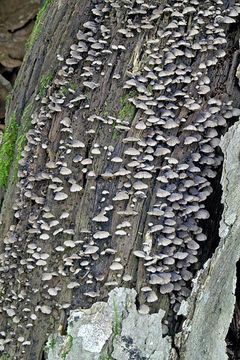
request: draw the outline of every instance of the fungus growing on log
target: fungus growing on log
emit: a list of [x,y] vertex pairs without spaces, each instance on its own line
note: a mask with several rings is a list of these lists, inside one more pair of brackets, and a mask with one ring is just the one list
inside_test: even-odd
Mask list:
[[[29,345],[13,318],[17,315],[26,329],[28,320],[23,311],[23,299],[33,299],[28,305],[31,320],[36,321],[38,316],[51,314],[63,307],[65,293],[81,294],[90,299],[108,294],[106,288],[119,285],[122,281],[133,284],[136,280],[128,267],[128,261],[137,263],[144,277],[139,314],[148,314],[162,296],[169,296],[171,307],[176,314],[182,301],[189,296],[194,270],[203,241],[208,241],[201,224],[210,217],[204,204],[212,191],[211,180],[215,178],[222,160],[218,153],[219,138],[231,117],[239,115],[239,111],[233,107],[229,98],[217,93],[212,87],[214,69],[227,54],[226,30],[225,25],[235,23],[240,7],[225,9],[221,0],[202,3],[196,1],[159,4],[145,0],[131,1],[105,0],[91,3],[91,21],[85,21],[76,32],[76,39],[65,56],[57,55],[59,63],[55,78],[44,97],[36,101],[36,109],[32,119],[33,128],[28,134],[21,162],[13,210],[15,217],[4,235],[4,247],[1,256],[1,287],[7,289],[14,284],[6,299],[0,298],[1,311],[6,313],[9,329],[1,346],[6,348],[17,341],[25,346]],[[135,52],[128,69],[120,67],[127,57],[135,38],[142,41],[144,56]],[[107,82],[111,91],[120,86],[122,96],[120,104],[114,104],[113,96],[101,92]],[[67,307],[76,306],[77,300],[73,297],[73,303]],[[108,276],[104,273],[104,267],[110,270]],[[45,159],[41,168],[39,159]]]

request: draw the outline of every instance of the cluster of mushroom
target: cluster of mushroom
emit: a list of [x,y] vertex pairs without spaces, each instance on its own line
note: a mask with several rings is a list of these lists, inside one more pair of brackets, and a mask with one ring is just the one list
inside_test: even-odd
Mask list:
[[[8,318],[6,331],[2,331],[1,350],[4,350],[4,344],[13,344],[16,340],[21,346],[21,353],[25,354],[25,347],[30,345],[30,340],[24,337],[24,332],[32,328],[40,313],[50,315],[53,309],[68,309],[71,304],[58,302],[58,296],[63,288],[72,289],[81,286],[77,275],[82,271],[88,285],[93,283],[93,277],[89,271],[90,263],[99,257],[98,252],[99,248],[94,240],[88,240],[85,244],[81,241],[75,239],[74,220],[75,213],[72,208],[71,214],[67,209],[66,201],[74,202],[81,195],[83,188],[83,175],[93,180],[96,176],[91,167],[94,158],[100,154],[99,146],[95,144],[88,158],[85,144],[86,134],[82,134],[82,140],[79,139],[79,134],[74,134],[72,125],[73,119],[64,115],[64,109],[87,109],[89,105],[85,92],[92,91],[100,86],[92,77],[104,76],[98,72],[101,67],[101,58],[109,53],[107,40],[109,31],[103,23],[103,18],[108,16],[110,8],[106,5],[100,12],[98,4],[92,10],[96,20],[83,23],[83,29],[78,32],[77,37],[78,43],[71,46],[69,57],[65,58],[58,54],[58,60],[63,63],[46,97],[41,99],[37,95],[36,100],[41,102],[41,106],[38,112],[31,116],[33,128],[27,133],[27,143],[22,154],[18,176],[18,190],[13,208],[15,219],[14,223],[10,226],[8,234],[4,240],[5,252],[1,255],[2,265],[0,271],[5,274],[0,281],[2,290],[13,288],[0,299],[1,310]],[[54,121],[60,123],[59,146],[53,153],[49,139],[49,132]],[[71,87],[76,71],[79,67],[81,62],[82,87],[75,90]],[[94,297],[98,294],[90,291],[84,294],[90,297]],[[63,284],[57,286],[59,277],[63,277]],[[98,237],[93,235],[93,239],[104,238],[102,233]],[[41,278],[36,277],[39,268],[41,272]],[[42,169],[35,167],[39,162]],[[67,87],[67,94],[62,92]],[[112,253],[106,249],[104,253]],[[95,133],[93,129],[89,133]]]
[[[124,203],[128,206],[117,214],[128,217],[126,228],[121,221],[113,234],[103,231],[105,237],[114,236],[123,239],[131,236],[132,218],[139,213],[138,204],[149,195],[154,185],[155,195],[148,212],[148,228],[145,229],[142,249],[134,250],[134,255],[142,260],[149,275],[148,285],[142,288],[148,303],[158,300],[156,289],[162,294],[169,294],[176,313],[179,308],[180,302],[190,294],[189,281],[193,278],[192,267],[198,261],[197,257],[201,242],[207,239],[199,223],[209,218],[209,214],[205,207],[205,201],[212,192],[211,181],[215,176],[222,159],[218,152],[219,137],[227,119],[240,114],[239,110],[234,108],[226,96],[214,96],[211,90],[211,80],[209,76],[212,70],[225,56],[226,37],[225,26],[234,22],[240,11],[239,5],[224,10],[222,1],[212,1],[202,4],[196,0],[188,2],[183,1],[170,5],[163,5],[153,10],[151,17],[146,16],[148,7],[144,1],[139,1],[140,7],[133,13],[142,14],[142,21],[138,20],[138,24],[129,21],[125,27],[118,31],[126,37],[133,37],[135,31],[140,32],[142,28],[151,30],[156,28],[155,23],[164,14],[170,18],[168,25],[164,23],[154,38],[146,39],[144,62],[126,82],[124,87],[135,94],[128,100],[135,106],[137,113],[133,122],[134,136],[128,135],[122,139],[124,146],[122,157],[113,155],[112,162],[119,163],[121,175],[126,177],[126,182],[121,186],[113,199],[113,206],[118,210],[115,204]],[[117,275],[108,285],[117,285],[124,271],[124,265],[118,256],[110,267]],[[118,178],[119,170],[115,172],[109,171],[103,174],[107,179]],[[104,204],[99,211],[99,216],[104,216],[102,227],[108,220]],[[149,306],[143,305],[144,312],[149,312]],[[193,24],[190,30],[186,31],[187,23]],[[132,278],[127,274],[124,281],[128,281]]]
[[[206,240],[198,221],[210,217],[203,203],[212,191],[210,179],[216,176],[216,170],[222,159],[215,153],[219,140],[219,128],[226,126],[226,119],[239,114],[239,110],[233,109],[231,102],[220,96],[215,98],[211,91],[209,69],[217,64],[225,55],[223,48],[226,41],[224,25],[234,22],[239,12],[238,5],[225,11],[221,0],[209,1],[202,5],[198,0],[179,1],[173,4],[155,5],[146,0],[105,0],[96,4],[92,10],[93,18],[85,23],[77,35],[77,42],[71,45],[69,57],[57,56],[62,65],[46,97],[40,98],[41,108],[32,117],[33,128],[29,132],[20,163],[18,189],[14,207],[15,219],[4,242],[6,251],[2,254],[1,285],[3,289],[13,288],[0,299],[1,309],[8,318],[8,328],[0,334],[5,339],[0,343],[2,351],[5,344],[16,341],[22,345],[22,354],[31,341],[23,335],[26,329],[30,331],[40,313],[48,315],[55,309],[68,309],[71,304],[58,301],[63,289],[74,289],[80,286],[79,276],[92,288],[84,293],[87,297],[99,297],[99,287],[95,285],[104,281],[104,275],[94,276],[91,272],[92,264],[102,256],[114,258],[109,268],[114,276],[104,285],[117,286],[121,280],[127,282],[131,280],[131,275],[124,272],[125,264],[116,249],[108,246],[110,239],[116,238],[123,242],[130,238],[134,220],[138,214],[144,201],[153,191],[154,195],[148,209],[147,225],[144,231],[142,248],[134,250],[133,254],[142,260],[148,273],[147,284],[141,289],[149,304],[158,300],[158,289],[161,294],[169,293],[176,312],[181,300],[189,295],[188,283],[192,277],[191,266],[196,262],[200,242]],[[131,91],[132,95],[129,100],[135,108],[135,117],[131,125],[129,119],[122,121],[112,113],[106,116],[91,113],[88,117],[89,127],[85,134],[76,133],[73,128],[76,121],[75,109],[86,111],[90,108],[88,94],[99,91],[106,72],[106,66],[112,68],[111,56],[125,51],[124,41],[143,34],[144,57],[126,81],[124,88]],[[96,192],[97,175],[105,186],[100,195],[98,211],[92,218],[92,231],[83,229],[84,239],[80,240],[75,230],[76,210],[75,202],[80,200],[84,190],[84,179],[87,179],[91,191]],[[87,143],[88,137],[96,135],[96,121],[108,127],[115,123],[122,135],[120,155],[116,142],[108,145],[94,142],[90,151]],[[94,163],[103,153],[107,153],[108,167],[98,175],[94,169]],[[117,37],[112,38],[110,17],[117,13]],[[61,129],[56,135],[59,148],[51,148],[51,133],[55,127]],[[78,71],[82,80],[76,90],[70,85]],[[113,194],[110,189],[111,179],[119,179],[117,191]],[[121,220],[111,226],[113,209]],[[139,311],[146,314],[150,307],[144,303]],[[120,74],[115,71],[111,77],[120,80]],[[36,277],[40,268],[42,277]],[[41,169],[35,165],[45,164]],[[120,44],[112,41],[119,38]],[[124,17],[118,16],[124,10]]]

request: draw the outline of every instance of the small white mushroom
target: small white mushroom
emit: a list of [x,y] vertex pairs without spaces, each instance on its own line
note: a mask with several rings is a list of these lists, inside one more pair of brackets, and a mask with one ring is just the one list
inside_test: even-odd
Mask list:
[[118,192],[112,200],[114,201],[118,201],[127,200],[129,199],[129,194],[125,191],[121,191],[119,192]]
[[67,127],[70,127],[71,125],[71,119],[69,117],[65,117],[59,122],[62,124]]
[[65,242],[64,240],[64,245],[67,247],[74,248],[76,245],[74,241],[70,240],[66,240]]
[[58,292],[56,288],[49,288],[48,291],[49,295],[52,296],[56,296]]
[[68,289],[72,289],[76,288],[80,286],[80,284],[76,282],[72,282],[68,284],[67,287]]
[[132,156],[136,156],[140,155],[140,151],[134,148],[129,148],[125,150],[124,153],[126,155]]
[[162,189],[158,189],[157,192],[156,196],[160,198],[165,198],[169,196],[170,195],[172,194],[168,191]]
[[96,222],[101,222],[99,223],[104,222],[108,222],[109,218],[104,215],[104,212],[102,212],[100,213],[92,219],[92,220]]
[[62,167],[60,170],[60,174],[63,175],[69,175],[73,172],[68,168],[66,167]]
[[123,265],[118,262],[114,262],[110,265],[110,269],[114,271],[118,271],[123,269]]
[[127,274],[123,276],[123,281],[128,282],[132,280],[132,276]]
[[67,194],[62,192],[59,192],[55,194],[54,199],[54,200],[59,201],[60,201],[64,200],[68,198],[68,195]]
[[14,309],[10,308],[6,310],[7,315],[10,317],[16,316],[15,315],[16,313]]
[[69,217],[69,213],[67,212],[63,212],[60,217],[60,219],[65,219]]
[[82,141],[78,140],[73,140],[71,146],[74,148],[85,148],[85,145]]
[[47,315],[51,314],[52,311],[50,306],[44,305],[40,307],[41,312],[44,314],[49,314]]
[[89,255],[94,254],[99,250],[99,247],[97,246],[89,246],[91,245],[87,246],[84,252],[85,255]]
[[174,289],[174,285],[170,283],[163,285],[160,286],[160,293],[163,294],[171,293]]
[[96,239],[100,240],[108,238],[110,235],[110,233],[106,231],[97,231],[93,236],[94,239]]
[[83,189],[82,186],[79,185],[75,183],[74,182],[70,188],[70,192],[78,192],[82,190]]
[[150,303],[154,302],[158,300],[158,297],[154,291],[152,291],[148,293],[147,296],[147,302]]
[[43,273],[42,276],[42,281],[47,281],[51,280],[53,275],[51,274],[53,273]]
[[138,312],[143,315],[147,315],[148,314],[150,310],[149,306],[145,305],[147,304],[142,304],[139,309]]
[[48,234],[44,233],[43,233],[38,237],[43,240],[48,240],[50,237]]

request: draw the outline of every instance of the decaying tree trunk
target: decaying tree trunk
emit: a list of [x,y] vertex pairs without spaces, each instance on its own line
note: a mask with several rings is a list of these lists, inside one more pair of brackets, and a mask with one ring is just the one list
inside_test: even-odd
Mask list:
[[[128,0],[83,0],[49,1],[38,19],[28,53],[18,76],[8,113],[8,123],[0,153],[1,213],[1,283],[0,314],[2,359],[144,359],[227,360],[225,339],[232,319],[235,304],[236,266],[239,257],[238,218],[239,127],[238,122],[240,100],[237,79],[240,5],[217,0],[202,1]],[[237,351],[231,343],[231,356],[235,360]],[[222,172],[222,213],[220,182]],[[220,146],[219,139],[227,131]],[[218,232],[221,216],[220,237]]]

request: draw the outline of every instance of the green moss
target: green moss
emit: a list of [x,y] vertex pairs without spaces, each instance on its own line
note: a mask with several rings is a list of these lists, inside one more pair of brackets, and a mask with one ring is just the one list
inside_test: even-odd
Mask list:
[[12,92],[11,90],[5,98],[5,106],[7,109],[11,101],[12,97]]
[[18,125],[16,121],[16,117],[15,113],[10,116],[8,123],[5,128],[5,130],[3,136],[2,143],[0,149],[0,188],[2,188],[6,187],[8,180],[11,165],[13,161],[14,157],[15,145],[17,138],[18,129]]
[[114,316],[113,323],[113,331],[115,336],[119,336],[121,333],[121,320],[119,314],[118,308],[115,300],[113,298],[113,312]]
[[2,354],[4,355],[0,356],[0,360],[11,360],[11,356],[8,354]]
[[46,12],[50,4],[53,3],[54,0],[45,0],[44,4],[39,11],[37,15],[37,16],[33,30],[26,45],[27,49],[31,49],[33,45],[39,36],[40,35],[43,22],[45,15]]
[[111,356],[112,355],[107,354],[103,354],[102,356],[101,354],[100,360],[113,360]]
[[53,336],[52,335],[51,339],[48,340],[44,349],[46,351],[53,350],[55,347],[57,342],[55,337]]
[[65,360],[67,357],[67,356],[71,349],[73,344],[73,338],[70,334],[69,336],[68,334],[66,344],[65,343],[64,348],[61,353],[61,359]]
[[26,145],[27,139],[26,140],[26,135],[31,126],[31,116],[33,108],[31,103],[25,107],[22,117],[21,122],[21,126],[18,132],[15,148],[15,157],[13,169],[13,180],[15,181],[17,180],[18,164],[21,158],[21,155],[25,145]]
[[135,106],[130,102],[127,100],[135,94],[129,93],[121,98],[120,101],[121,108],[118,114],[118,116],[121,120],[130,121],[132,120],[135,114],[136,110]]
[[51,73],[47,73],[43,75],[40,80],[39,85],[38,93],[40,97],[44,97],[45,96],[47,91],[47,87],[49,86],[53,79],[53,74]]
[[32,104],[28,104],[25,108],[22,116],[21,123],[21,127],[17,122],[15,113],[10,116],[7,122],[3,136],[2,141],[0,148],[0,188],[6,187],[8,182],[10,170],[13,163],[13,181],[17,180],[18,163],[21,158],[21,154],[24,147],[26,143],[26,135],[31,125]]
[[69,84],[71,89],[75,91],[78,89],[79,85],[77,83],[71,82]]
[[59,90],[59,92],[61,95],[62,96],[67,96],[69,92],[68,87],[64,85],[62,85]]
[[[136,93],[132,91],[124,96],[120,99],[120,109],[117,115],[118,118],[122,121],[126,121],[131,122],[133,119],[136,112],[136,109],[134,105],[130,102],[129,103],[129,98],[133,97],[135,94]],[[118,138],[119,132],[115,127],[117,126],[116,122],[114,122],[112,126],[113,130],[112,139],[115,140]]]
[[153,86],[149,84],[147,87],[147,89],[150,93],[151,95],[153,92]]
[[49,344],[50,349],[54,349],[54,348],[56,345],[56,339],[54,338],[52,338]]

